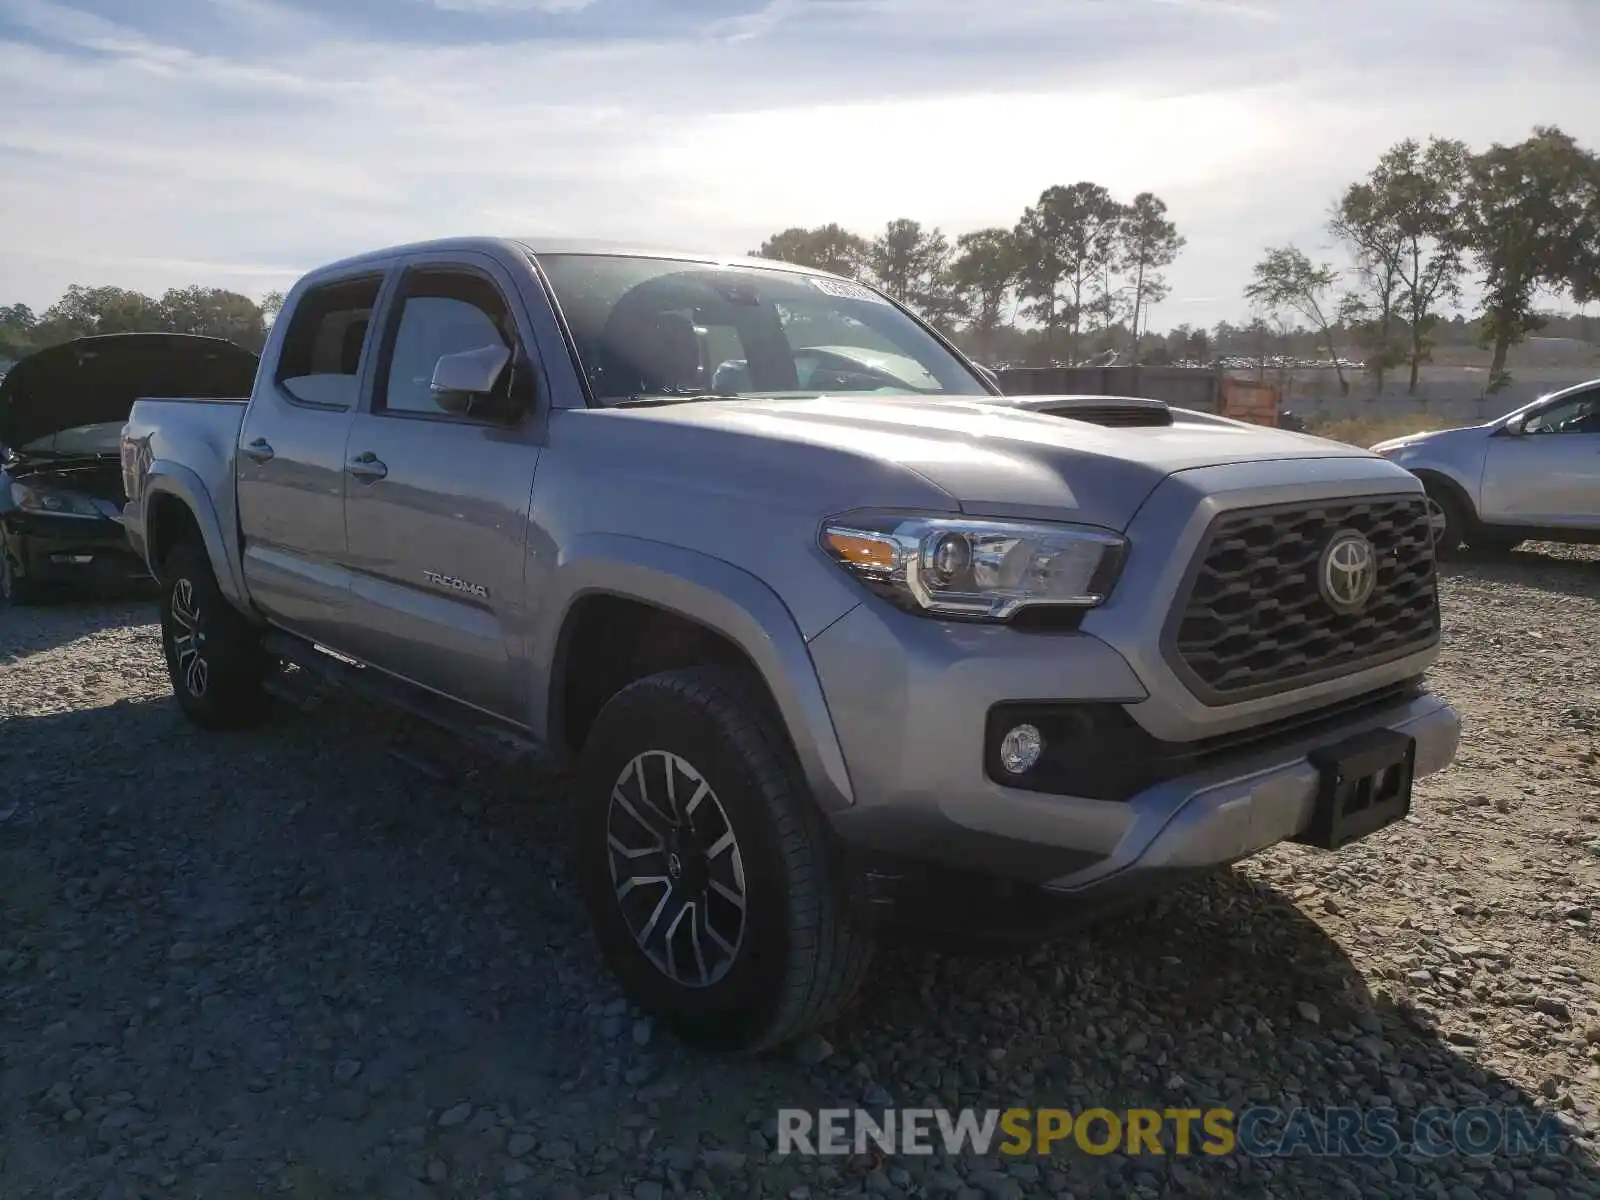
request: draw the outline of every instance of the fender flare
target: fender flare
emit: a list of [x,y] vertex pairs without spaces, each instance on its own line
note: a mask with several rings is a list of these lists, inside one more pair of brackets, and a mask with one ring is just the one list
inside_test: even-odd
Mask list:
[[551,745],[559,744],[566,641],[574,608],[584,597],[599,594],[634,600],[666,610],[710,628],[739,647],[756,668],[775,701],[811,791],[823,809],[839,809],[853,804],[853,792],[841,747],[809,649],[789,608],[766,583],[743,569],[703,553],[655,541],[621,535],[584,535],[563,548],[555,566],[538,588],[543,593],[531,633],[530,662],[550,664],[547,678],[532,690],[530,726]]
[[192,469],[167,460],[156,460],[146,475],[140,505],[144,520],[143,539],[146,565],[155,574],[154,548],[158,543],[158,526],[150,519],[158,509],[154,502],[159,496],[171,496],[186,508],[199,530],[204,548],[221,592],[234,607],[247,614],[251,612],[234,555],[229,553],[223,526],[204,484]]
[[1475,527],[1479,521],[1477,507],[1473,500],[1467,487],[1451,473],[1425,464],[1407,468],[1422,482],[1425,491],[1441,490],[1448,493],[1461,504],[1466,518]]

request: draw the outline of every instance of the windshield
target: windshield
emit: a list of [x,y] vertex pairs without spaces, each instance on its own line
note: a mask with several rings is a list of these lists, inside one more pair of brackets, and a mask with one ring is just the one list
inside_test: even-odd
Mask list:
[[16,449],[16,453],[65,456],[118,455],[121,435],[125,422],[119,421],[79,426],[61,430],[30,442]]
[[679,260],[584,254],[557,254],[538,258],[573,337],[581,367],[598,402],[709,396],[778,397],[847,392],[938,395],[987,395],[987,386],[906,313],[868,288],[841,280],[772,269],[717,266]]

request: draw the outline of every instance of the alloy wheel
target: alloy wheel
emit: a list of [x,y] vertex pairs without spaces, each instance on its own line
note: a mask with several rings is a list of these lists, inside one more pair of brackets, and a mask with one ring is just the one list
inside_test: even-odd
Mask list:
[[208,685],[209,667],[203,651],[205,642],[204,626],[199,606],[195,600],[193,584],[188,578],[180,578],[174,582],[170,608],[173,625],[172,642],[178,665],[178,672],[190,694],[198,699],[204,696]]
[[725,808],[701,773],[682,757],[665,751],[649,751],[632,758],[614,784],[607,813],[607,833],[612,883],[624,920],[638,947],[655,967],[675,983],[688,988],[706,988],[719,982],[735,964],[745,937],[747,894],[743,855]]
[[1437,500],[1430,495],[1427,499],[1431,533],[1436,545],[1451,531],[1449,514]]

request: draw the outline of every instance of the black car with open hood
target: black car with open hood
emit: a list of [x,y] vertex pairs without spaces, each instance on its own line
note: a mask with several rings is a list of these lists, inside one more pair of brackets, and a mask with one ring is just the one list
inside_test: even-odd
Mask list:
[[127,333],[92,336],[46,348],[16,363],[0,382],[0,603],[16,602],[48,582],[121,582],[142,578],[146,572],[126,542],[121,523],[123,495],[119,455],[119,433],[138,397],[243,398],[252,390],[258,355],[221,338],[172,333]]

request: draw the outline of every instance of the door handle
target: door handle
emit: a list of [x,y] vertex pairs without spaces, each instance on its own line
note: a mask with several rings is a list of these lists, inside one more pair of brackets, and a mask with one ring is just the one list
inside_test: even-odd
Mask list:
[[387,473],[386,464],[379,460],[373,452],[367,451],[349,460],[347,468],[348,473],[361,480],[370,482],[384,478]]
[[275,453],[271,445],[265,438],[257,437],[243,448],[243,453],[255,463],[264,463],[272,459]]

